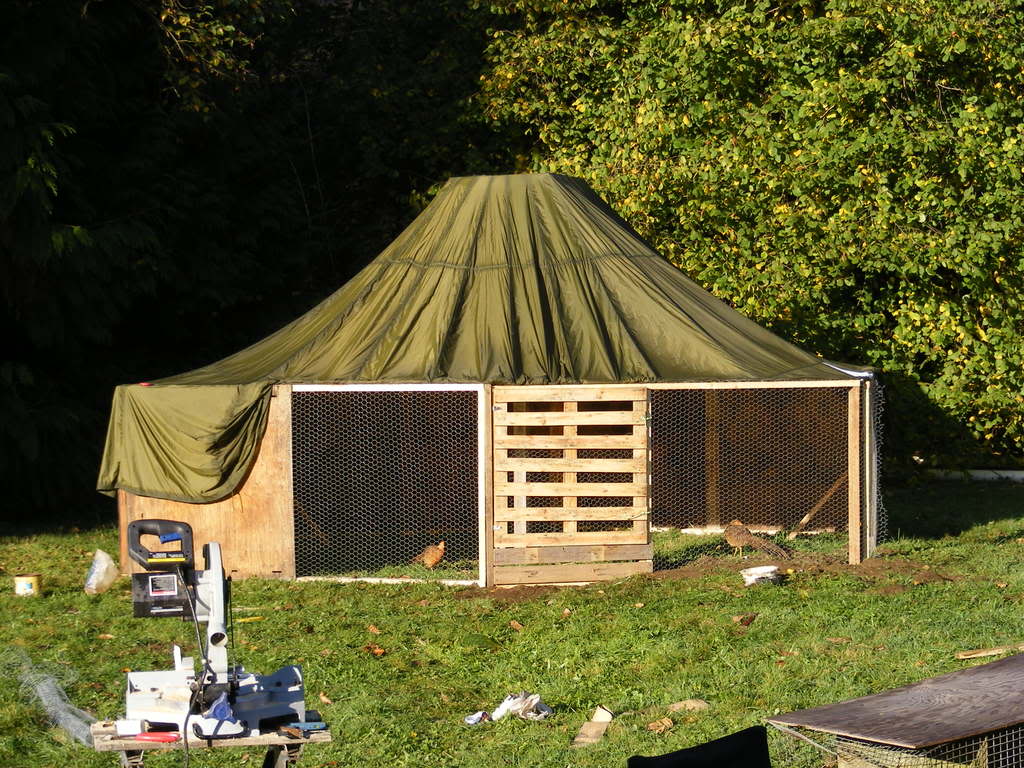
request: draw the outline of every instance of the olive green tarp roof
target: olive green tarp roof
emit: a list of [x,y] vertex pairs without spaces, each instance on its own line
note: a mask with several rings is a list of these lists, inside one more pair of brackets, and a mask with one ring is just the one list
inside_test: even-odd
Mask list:
[[703,290],[657,253],[579,179],[545,174],[454,178],[398,238],[354,278],[313,309],[262,341],[207,367],[147,384],[116,388],[98,489],[111,494],[117,487],[144,495],[194,502],[211,502],[230,495],[242,482],[255,457],[265,427],[271,387],[276,383],[370,382],[465,382],[539,384],[675,381],[843,379],[851,376],[761,328]]

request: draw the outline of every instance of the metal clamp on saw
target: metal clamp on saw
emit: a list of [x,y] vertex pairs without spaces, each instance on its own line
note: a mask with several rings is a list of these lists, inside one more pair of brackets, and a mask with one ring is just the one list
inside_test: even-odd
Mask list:
[[[228,630],[229,580],[225,578],[219,542],[211,542],[202,547],[206,570],[195,570],[192,529],[187,523],[167,520],[137,520],[128,524],[128,555],[148,572],[133,575],[134,617],[178,616],[195,624],[197,641],[205,624],[205,637],[200,641],[198,673],[192,657],[182,657],[180,646],[173,646],[174,670],[129,672],[127,676],[126,713],[123,724],[144,723],[149,730],[164,731],[177,730],[184,736],[191,725],[191,733],[200,738],[212,739],[254,735],[282,724],[306,721],[302,671],[298,665],[289,665],[266,677],[246,672],[241,665],[229,665]],[[170,551],[150,551],[141,541],[144,535],[156,536],[162,545],[171,545]]]

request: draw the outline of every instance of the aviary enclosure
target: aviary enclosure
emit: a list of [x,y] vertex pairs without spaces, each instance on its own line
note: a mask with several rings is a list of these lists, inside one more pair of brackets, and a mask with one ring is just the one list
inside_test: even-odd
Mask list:
[[[190,522],[199,542],[219,540],[232,575],[294,578],[433,579],[487,585],[570,583],[618,578],[732,553],[721,532],[735,518],[755,533],[779,539],[813,538],[817,549],[845,550],[851,564],[871,554],[880,533],[875,438],[877,384],[867,379],[819,381],[670,383],[543,386],[504,386],[477,384],[277,384],[260,453],[242,488],[230,498],[211,504],[188,504],[118,492],[121,527],[140,517],[166,517]],[[429,569],[417,555],[444,542],[440,560]]]

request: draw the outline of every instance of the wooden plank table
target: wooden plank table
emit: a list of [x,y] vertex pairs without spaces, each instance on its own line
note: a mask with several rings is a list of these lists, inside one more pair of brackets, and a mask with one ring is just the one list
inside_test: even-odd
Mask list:
[[[262,733],[258,735],[215,740],[199,738],[190,734],[188,738],[188,749],[200,749],[234,747],[265,747],[267,751],[263,764],[264,768],[287,768],[297,762],[305,745],[313,743],[327,743],[333,741],[330,732],[326,730],[310,731],[301,738],[296,738],[277,732]],[[167,743],[138,741],[131,737],[118,736],[113,721],[102,721],[91,724],[94,750],[102,752],[121,752],[121,765],[127,768],[142,768],[146,751],[184,749],[182,740]]]
[[923,749],[961,740],[1024,723],[1024,653],[997,661],[958,671],[880,693],[846,701],[798,711],[770,718],[769,723],[784,726],[792,726],[885,745],[915,749]]

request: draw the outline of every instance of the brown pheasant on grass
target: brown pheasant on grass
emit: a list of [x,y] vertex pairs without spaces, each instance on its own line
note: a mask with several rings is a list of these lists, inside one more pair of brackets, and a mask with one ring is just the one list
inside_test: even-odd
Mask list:
[[755,535],[739,520],[733,520],[726,526],[724,531],[726,542],[741,555],[744,547],[749,547],[759,550],[772,557],[783,559],[789,559],[791,554],[775,543],[763,537]]
[[445,541],[442,541],[435,545],[429,545],[419,554],[414,557],[411,562],[421,562],[427,569],[432,569],[440,562],[444,555],[445,551]]

